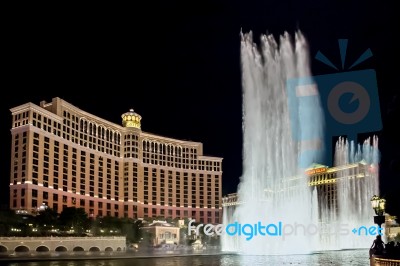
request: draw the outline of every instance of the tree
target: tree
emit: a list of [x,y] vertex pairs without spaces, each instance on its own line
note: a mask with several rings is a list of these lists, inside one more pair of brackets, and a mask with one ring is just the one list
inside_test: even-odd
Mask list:
[[[16,214],[15,211],[11,210],[7,210],[3,211],[0,211],[0,235],[9,236],[15,236],[13,235],[22,236],[26,236],[29,232],[27,224],[31,221],[31,216],[27,214],[28,215],[22,214]],[[20,230],[21,231],[13,231],[12,228]]]
[[126,236],[127,241],[130,243],[134,242],[135,238],[134,229],[134,220],[129,218],[123,218],[122,221],[121,233]]
[[122,218],[115,217],[111,216],[107,216],[103,217],[97,217],[95,221],[96,234],[107,235],[120,235],[122,230],[123,226],[127,221]]
[[394,240],[395,242],[400,243],[400,233],[399,233],[395,236]]
[[68,230],[73,229],[74,232],[79,235],[83,234],[85,230],[89,228],[90,221],[88,218],[88,214],[86,213],[84,208],[68,207],[61,212],[61,213],[59,217],[60,223],[64,226],[64,230]]
[[39,228],[42,235],[48,235],[50,234],[49,230],[54,227],[57,226],[58,222],[58,216],[59,216],[57,212],[50,208],[46,208],[38,213],[35,218],[35,221]]
[[139,243],[142,240],[143,236],[143,230],[140,229],[145,225],[145,222],[142,220],[138,219],[133,222],[132,231],[132,237],[131,241],[135,243]]

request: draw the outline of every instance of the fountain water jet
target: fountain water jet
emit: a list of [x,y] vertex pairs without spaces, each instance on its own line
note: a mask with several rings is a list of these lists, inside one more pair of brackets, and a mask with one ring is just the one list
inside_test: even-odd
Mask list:
[[[304,166],[321,161],[323,154],[324,121],[318,91],[307,91],[302,95],[300,79],[311,77],[307,42],[301,32],[296,32],[294,42],[288,33],[281,35],[278,43],[272,35],[262,35],[260,48],[253,41],[252,33],[242,34],[241,47],[243,98],[243,172],[238,189],[238,197],[241,203],[234,208],[224,207],[223,223],[255,224],[259,222],[265,224],[282,222],[291,225],[319,225],[321,221],[325,223],[361,223],[371,219],[373,214],[363,209],[369,208],[368,197],[377,193],[377,175],[360,183],[347,180],[347,176],[352,174],[345,171],[340,172],[344,181],[337,186],[339,213],[322,202],[318,194],[317,188],[308,186],[308,178],[304,172]],[[306,254],[321,250],[352,248],[365,248],[366,243],[370,244],[369,240],[354,241],[354,236],[343,237],[336,235],[307,234],[301,231],[286,237],[256,236],[249,240],[244,237],[223,235],[222,243],[224,251],[232,251],[244,254],[264,255],[287,254]],[[336,150],[336,165],[348,164],[352,162],[358,162],[363,158],[370,164],[377,163],[377,139],[371,147],[367,143],[356,153],[352,152],[353,146],[344,144],[339,141]],[[287,80],[299,80],[298,86],[294,86],[296,97],[307,96],[289,106]],[[350,214],[349,212],[357,207],[363,210]],[[296,108],[294,112],[288,108]]]
[[[341,137],[335,146],[335,166],[360,164],[358,168],[349,168],[339,172],[338,178],[342,179],[337,186],[337,195],[338,205],[343,207],[338,209],[338,218],[341,223],[346,223],[358,228],[361,226],[372,225],[372,217],[375,215],[370,203],[371,195],[379,195],[379,181],[378,177],[380,156],[378,148],[378,139],[375,135],[372,139],[368,138],[361,144],[356,145],[353,141],[349,141]],[[348,235],[341,238],[340,248],[369,248],[372,237],[354,237],[354,235]]]
[[[304,170],[299,167],[299,156],[308,148],[308,154],[302,156],[302,161],[309,165],[313,162],[319,161],[320,150],[310,151],[308,146],[294,139],[290,119],[296,120],[300,134],[306,134],[310,131],[319,136],[319,140],[323,140],[323,114],[318,97],[313,97],[305,105],[297,104],[298,114],[301,108],[302,116],[289,117],[289,110],[286,83],[289,79],[293,79],[311,75],[307,43],[304,37],[300,32],[296,32],[294,42],[288,33],[281,35],[278,44],[272,35],[261,35],[261,46],[260,50],[253,42],[251,32],[242,36],[241,48],[243,89],[243,110],[244,152],[243,175],[238,190],[238,196],[243,203],[237,206],[235,213],[229,220],[236,220],[242,224],[248,223],[253,224],[259,221],[263,223],[276,223],[281,222],[293,224],[316,224],[315,193],[311,193],[306,181]],[[233,248],[226,243],[237,243],[235,249],[246,254],[279,254],[310,253],[315,247],[317,237],[293,235],[285,239],[277,237],[255,237],[250,241],[238,237],[234,240],[226,239],[224,246],[226,251]]]

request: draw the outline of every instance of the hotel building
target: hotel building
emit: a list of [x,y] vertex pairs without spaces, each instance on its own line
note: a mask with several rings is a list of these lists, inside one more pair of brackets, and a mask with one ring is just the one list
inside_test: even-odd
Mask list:
[[[362,201],[363,199],[368,201],[368,207],[370,204],[370,199],[372,195],[368,188],[378,187],[377,180],[377,167],[366,163],[362,159],[360,162],[331,167],[315,164],[306,170],[306,174],[308,177],[308,185],[317,189],[320,212],[321,214],[321,209],[330,210],[334,215],[339,215],[340,197],[342,197],[341,201],[354,201],[363,206]],[[337,191],[342,190],[342,195]],[[373,209],[363,210],[367,212]]]
[[177,218],[190,218],[206,223],[220,223],[222,213],[222,158],[203,155],[203,143],[174,139],[141,131],[141,116],[131,109],[122,115],[122,125],[108,121],[80,109],[60,98],[54,98],[48,103],[43,101],[38,105],[29,102],[10,109],[12,116],[11,172],[10,177],[10,208],[16,210],[34,211],[43,204],[59,212],[68,207],[83,207],[90,217],[109,216],[137,218],[154,217]]
[[[349,191],[353,191],[350,196],[356,198],[353,200],[360,200],[361,196],[360,194],[356,194],[357,188],[370,185],[374,185],[376,178],[377,170],[374,166],[367,164],[363,161],[359,161],[361,162],[332,167],[318,164],[313,164],[305,170],[305,181],[311,189],[316,188],[319,206],[319,213],[322,214],[322,209],[331,210],[333,214],[337,215],[339,211],[338,192],[338,186],[346,186]],[[232,193],[227,195],[223,196],[222,201],[223,209],[228,213],[232,214],[236,205],[241,204],[238,193]],[[265,191],[265,196],[267,197],[271,191]],[[367,195],[369,199],[372,195]],[[321,221],[324,218],[319,217]]]

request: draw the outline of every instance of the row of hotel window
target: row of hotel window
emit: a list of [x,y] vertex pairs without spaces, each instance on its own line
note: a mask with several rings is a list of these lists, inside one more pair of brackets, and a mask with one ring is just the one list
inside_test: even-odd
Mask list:
[[[73,197],[62,196],[62,201],[58,198],[62,195],[52,194],[52,201],[53,203],[50,207],[56,211],[62,211],[58,206],[65,208],[68,206],[74,206],[89,209],[89,213],[93,214],[95,208],[97,212],[97,215],[101,216],[105,213],[110,216],[113,211],[115,216],[119,216],[119,210],[120,204],[98,201],[81,199],[77,200],[77,198]],[[169,217],[173,216],[178,217],[186,217],[190,214],[194,217],[198,214],[204,218],[204,214],[211,218],[213,212],[209,211],[196,210],[184,209],[183,210],[175,209],[167,209],[160,206],[155,207],[143,207],[144,217],[163,215],[168,214]],[[40,200],[41,204],[38,204],[38,191],[32,188],[32,194],[31,207],[35,208],[42,204],[48,206],[49,196],[48,192],[43,192],[43,198]],[[25,189],[21,189],[21,193],[20,206],[17,205],[17,199],[13,199],[13,208],[25,208]],[[124,204],[123,211],[127,214],[129,207],[133,208],[133,213],[137,214],[137,206],[135,205],[129,206]],[[215,214],[216,218],[218,217],[219,213],[216,209]],[[17,195],[16,189],[13,196]]]
[[[119,146],[112,145],[112,143],[121,144],[120,139],[121,133],[107,128],[105,126],[96,124],[95,122],[91,122],[85,119],[79,119],[78,116],[72,115],[67,111],[64,111],[63,130],[66,134],[64,137],[69,139],[67,135],[75,136],[78,141],[78,132],[84,133],[86,134],[79,134],[80,139],[91,142],[96,146],[96,137],[97,139],[97,144],[109,148],[113,148],[119,150]],[[197,149],[193,148],[183,148],[168,144],[155,141],[143,140],[143,150],[147,152],[151,152],[156,154],[171,155],[178,157],[184,157],[188,158],[188,156],[183,156],[187,153],[197,154]],[[45,130],[46,131],[51,132],[51,127],[61,130],[61,124],[33,111],[33,125]],[[124,142],[125,146],[139,147],[138,143],[139,137],[133,134],[124,134],[124,140],[129,140]],[[24,112],[14,115],[14,122],[24,119],[29,119],[29,111]],[[86,142],[80,144],[85,146]],[[42,122],[43,124],[46,127],[42,127]],[[194,158],[192,154],[190,158]],[[111,137],[115,135],[116,137]]]
[[[21,167],[22,175],[24,178],[26,167],[26,152],[27,132],[22,132],[22,147],[21,151],[19,149],[19,134],[15,135],[14,165],[14,172],[17,176],[19,166]],[[45,171],[48,168],[50,151],[50,140],[48,137],[44,137],[43,154],[43,159]],[[33,164],[38,165],[40,145],[39,147],[39,134],[34,132],[33,159]],[[54,141],[53,146],[54,170],[58,172],[59,160],[59,151],[60,149],[58,141]],[[76,169],[77,161],[77,149],[72,147],[72,175],[74,175]],[[64,149],[63,151],[64,157],[63,165],[67,170],[69,157],[68,156],[68,150],[69,146],[64,143]],[[85,159],[86,151],[81,151],[81,167],[85,167],[86,157]],[[94,154],[90,154],[90,158],[91,168],[93,168],[94,158],[95,158]],[[110,167],[111,159],[107,159],[107,171],[110,172]],[[118,172],[118,161],[114,161],[116,165],[115,171]],[[21,161],[18,160],[19,151],[22,153]],[[98,161],[101,166],[102,158],[102,157],[98,157]],[[94,174],[94,169],[91,169],[91,174]],[[99,168],[100,174],[102,170],[100,165]],[[49,174],[45,172],[45,180],[47,174]],[[57,178],[58,173],[54,174]]]
[[[96,145],[96,138],[98,140],[97,144],[103,146],[120,150],[119,147],[111,144],[121,144],[120,137],[121,139],[121,133],[117,131],[107,128],[103,125],[99,125],[95,122],[92,122],[84,118],[84,119],[69,113],[68,111],[64,111],[63,132],[66,133],[63,137],[69,139],[68,135],[72,135],[77,140],[74,142],[78,143],[78,131],[85,134],[79,134],[80,139],[85,141],[89,139],[92,144]],[[143,140],[143,150],[147,152],[152,152],[157,154],[172,155],[179,157],[184,156],[184,153],[188,153],[197,154],[197,149],[193,148],[184,148],[165,143],[161,143],[156,141]],[[61,124],[43,115],[33,112],[32,113],[32,119],[33,125],[51,133],[51,127],[59,131],[61,130]],[[138,143],[139,137],[133,134],[124,134],[124,140],[129,140],[124,142],[125,146],[130,146],[139,147]],[[28,111],[14,115],[14,123],[21,122],[19,121],[29,119],[29,111]],[[14,124],[14,127],[22,125],[20,124]],[[53,131],[54,134],[60,136],[60,134]]]
[[[84,163],[86,159],[86,152],[81,150],[81,177],[80,194],[84,195],[88,194],[93,197],[95,194],[94,183],[94,154],[90,154],[90,176],[89,187],[85,186],[85,174],[86,168]],[[72,180],[69,180],[68,175],[68,146],[64,144],[64,158],[63,191],[69,191],[76,192],[76,166],[77,150],[73,148]],[[109,199],[114,198],[118,201],[118,191],[112,191],[111,186],[111,178],[119,175],[118,171],[119,169],[117,160],[115,163],[115,172],[113,177],[110,173],[111,171],[111,159],[107,159],[107,189],[106,198]],[[45,140],[43,160],[43,187],[49,187],[49,158],[47,149],[50,147],[45,143],[50,141],[46,136]],[[50,182],[54,189],[58,189],[58,164],[59,166],[58,157],[59,142],[55,142],[55,149],[56,153],[54,153],[53,178]],[[32,184],[38,184],[38,173],[39,169],[38,162],[38,152],[39,147],[34,145],[33,162],[33,175]],[[97,181],[98,190],[96,194],[101,198],[103,197],[103,187],[102,183],[103,169],[101,166],[103,160],[100,156],[99,161],[100,165],[98,171],[98,177]],[[198,189],[202,198],[203,190],[203,174],[200,174],[200,178],[198,184]],[[183,173],[184,177],[184,198],[188,198],[186,194],[188,190],[187,183],[187,177],[188,173]],[[211,189],[211,175],[207,175],[208,179],[207,185],[209,190]],[[215,191],[218,196],[218,176],[215,177],[216,187]],[[144,185],[144,194],[146,198],[148,188],[145,181]],[[134,174],[137,178],[137,164],[133,162],[134,168]],[[148,168],[144,167],[144,172],[145,180],[148,174]],[[124,196],[125,201],[129,199],[129,194],[125,191]],[[161,180],[164,178],[164,170],[160,170]],[[119,186],[118,179],[114,180],[114,184],[117,188]],[[137,200],[136,190],[133,194],[133,200]],[[23,164],[21,168],[24,176],[25,170],[25,165]],[[180,173],[176,172],[178,179],[176,184],[179,184],[179,177]],[[168,171],[169,177],[171,179],[172,171]],[[39,136],[36,132],[33,137],[39,138]],[[26,138],[26,132],[23,133],[23,138]],[[154,177],[156,169],[152,169]],[[137,184],[137,179],[135,178],[133,183]],[[194,178],[196,174],[192,173],[192,177]],[[179,188],[176,193],[180,194]],[[154,191],[157,186],[153,186]],[[159,195],[163,197],[163,192]],[[127,167],[128,162],[124,163]],[[164,182],[161,181],[161,187]],[[87,191],[87,188],[89,188],[89,194]],[[212,194],[208,191],[208,195]],[[210,205],[209,201],[206,205]],[[172,180],[169,181],[171,184]],[[168,203],[171,204],[170,200]]]
[[[144,204],[148,204],[166,206],[191,207],[196,207],[203,208],[205,207],[210,208],[214,207],[219,209],[219,200],[218,196],[210,200],[211,195],[205,198],[201,195],[192,197],[191,204],[188,203],[188,198],[182,198],[176,197],[176,199],[172,193],[168,195],[168,201],[164,201],[161,197],[156,200],[149,200],[145,197]],[[39,197],[37,189],[32,189],[32,199],[37,201],[37,198],[41,198],[46,204],[49,197],[50,193],[46,191],[41,192]],[[53,202],[58,202],[59,198],[58,194],[53,194],[53,199],[52,197]],[[17,190],[14,190],[14,196],[13,194],[14,201],[18,197]],[[25,197],[25,189],[21,189],[21,198]],[[71,197],[71,201],[75,206],[76,201],[76,197]],[[67,196],[64,195],[62,200],[65,204],[67,201]],[[81,205],[82,207],[82,202],[85,202],[85,199],[80,199]],[[25,206],[24,200],[23,203],[21,207]],[[200,200],[196,202],[196,197]],[[207,199],[207,201],[204,200]]]
[[[59,196],[61,196],[56,193],[54,193],[46,191],[42,191],[35,189],[31,189],[31,194],[33,199],[41,198],[45,201],[49,200],[49,195],[52,195],[52,200],[56,202],[59,200]],[[26,195],[25,190],[24,188],[20,190],[20,194],[19,197],[24,198]],[[18,198],[18,190],[14,188],[13,193],[13,198]],[[68,197],[64,194],[62,197],[62,201],[63,203],[67,203]],[[76,197],[72,196],[68,196],[71,198],[71,201],[74,205],[76,202]],[[80,199],[80,205],[84,207],[84,205],[85,199]],[[102,202],[99,202],[99,208],[102,208]],[[177,205],[175,206],[182,207],[187,207],[189,206]],[[155,205],[159,203],[155,201],[153,205]],[[166,205],[160,204],[162,206],[168,206]],[[193,206],[191,207],[195,207],[197,206]],[[211,208],[211,205],[210,207],[207,208]],[[146,201],[145,204],[147,204]],[[114,205],[117,206],[117,204]],[[202,208],[202,206],[199,207]],[[118,207],[115,208],[118,209]],[[40,193],[41,195],[38,194]],[[111,203],[106,203],[109,204]]]
[[[217,162],[197,160],[196,149],[191,148],[190,151],[195,153],[190,154],[190,161],[189,158],[189,154],[185,153],[180,156],[164,155],[148,152],[144,150],[143,155],[143,163],[172,167],[187,169],[194,169],[210,171],[221,171],[221,163]],[[97,139],[94,137],[89,137],[89,142],[87,141],[88,137],[86,134],[80,134],[80,139],[78,139],[78,133],[74,131],[72,135],[77,137],[72,142],[78,143],[82,146],[86,147],[119,157],[120,157],[120,146],[101,139]],[[132,143],[133,147],[124,147],[124,158],[134,158],[138,159],[140,151],[138,142],[136,140],[128,143]],[[63,138],[69,140],[69,128],[66,129],[67,134],[63,133]],[[40,145],[40,139],[33,140],[35,145]],[[51,132],[51,129],[47,130],[49,127],[44,128],[44,130]],[[41,127],[34,122],[34,126]],[[189,151],[189,148],[185,148],[184,151]],[[16,148],[18,143],[17,141],[15,144]]]

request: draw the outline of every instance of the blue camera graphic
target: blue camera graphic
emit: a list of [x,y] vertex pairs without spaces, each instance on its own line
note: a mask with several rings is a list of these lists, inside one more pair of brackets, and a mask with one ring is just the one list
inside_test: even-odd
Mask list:
[[[375,69],[367,69],[365,70],[349,71],[309,77],[303,77],[287,80],[288,105],[293,139],[302,143],[310,143],[314,148],[306,149],[300,157],[300,164],[304,167],[313,160],[317,153],[319,157],[319,162],[328,165],[333,165],[332,138],[336,136],[346,136],[348,140],[354,140],[357,144],[357,138],[358,134],[378,131],[382,129],[382,122],[381,117],[377,82]],[[312,123],[324,123],[324,130],[323,134],[310,130],[304,129],[304,123],[301,122]],[[345,53],[347,46],[347,40],[339,39],[339,45],[342,61],[342,67],[344,70]],[[317,114],[308,110],[319,101],[323,114],[322,122]],[[369,58],[372,54],[368,48],[353,65],[348,68],[349,69]],[[335,69],[337,69],[322,53],[318,52],[316,59]],[[318,153],[323,151],[324,157]],[[306,121],[301,117],[306,116]],[[300,131],[300,123],[303,124]],[[315,116],[313,120],[309,117]]]

